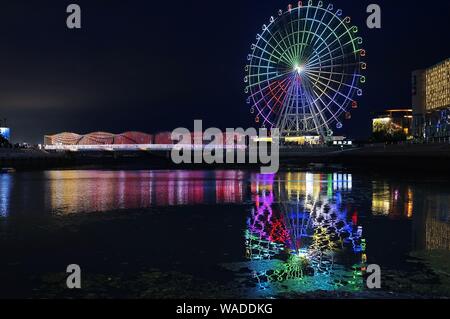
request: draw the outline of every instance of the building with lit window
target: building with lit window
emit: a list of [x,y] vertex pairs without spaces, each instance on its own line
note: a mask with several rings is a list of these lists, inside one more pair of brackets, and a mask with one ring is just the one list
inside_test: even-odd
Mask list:
[[[132,131],[119,134],[104,132],[97,132],[81,135],[76,133],[66,132],[53,135],[48,135],[44,136],[44,146],[49,150],[62,149],[72,150],[79,149],[100,150],[123,149],[127,149],[127,146],[136,146],[132,149],[136,149],[138,146],[149,145],[156,145],[170,146],[178,143],[172,139],[172,132],[163,132],[152,135],[141,132]],[[206,145],[211,143],[210,138],[206,137],[201,131],[197,133],[190,133],[178,136],[182,143],[191,144],[202,143]],[[236,144],[246,143],[245,135],[236,132],[234,133],[223,133],[222,140],[219,144],[225,143],[233,145]]]
[[379,141],[397,141],[404,140],[408,139],[412,137],[412,131],[413,111],[410,109],[393,109],[377,114],[372,120],[372,133],[374,140]]
[[413,72],[412,77],[412,94],[413,114],[414,118],[413,123],[413,135],[418,138],[450,137],[450,58],[442,62],[425,70],[418,70]]
[[104,132],[100,132],[90,133],[85,135],[81,135],[74,133],[66,133],[68,132],[54,135],[48,135],[44,137],[44,144],[47,145],[118,145],[149,144],[153,144],[153,136],[151,135],[139,132],[128,132],[120,134],[115,134]]

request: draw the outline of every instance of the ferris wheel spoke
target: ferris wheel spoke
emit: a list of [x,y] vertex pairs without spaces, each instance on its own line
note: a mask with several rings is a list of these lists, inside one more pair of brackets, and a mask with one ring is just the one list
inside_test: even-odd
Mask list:
[[291,27],[291,31],[290,34],[292,38],[292,49],[293,55],[296,60],[298,60],[298,54],[297,50],[298,42],[296,38],[296,35],[294,27],[294,21],[291,21],[291,23],[289,23]]
[[[339,122],[339,120],[335,113],[333,113],[329,106],[330,103],[326,104],[324,111],[327,110],[330,115],[334,121]],[[329,131],[331,130],[328,124],[330,121],[329,119],[328,122],[325,118],[325,117],[321,112],[321,115],[323,119],[327,129]],[[312,93],[323,103],[324,103],[320,96],[315,92]]]
[[[328,125],[328,121],[330,121],[326,119],[324,115],[325,110],[329,110],[328,111],[335,120],[338,120],[333,113],[329,108],[327,104],[325,104],[322,100],[317,94],[317,93],[313,91],[313,94],[317,96],[318,98],[322,103],[324,107],[321,111],[320,108],[316,103],[317,100],[313,101],[311,105],[314,105],[316,108],[319,114],[322,121],[323,125],[326,128],[327,132],[330,131],[330,127]],[[320,134],[321,134],[321,132],[317,132]]]
[[300,55],[300,59],[301,59],[303,63],[306,53],[306,49],[311,46],[309,40],[311,36],[311,30],[314,24],[315,18],[317,13],[317,9],[315,12],[314,19],[307,19],[307,21],[311,21],[309,28],[308,26],[308,31],[304,31],[306,32],[306,38],[304,43],[303,44],[303,49]]
[[[280,56],[280,57],[283,56],[283,52],[284,48],[280,46],[281,52],[276,48],[279,47],[280,41],[276,40],[276,38],[274,34],[267,28],[260,37],[260,38],[266,45],[265,44],[266,48],[268,46]],[[274,46],[271,44],[271,40],[273,39],[275,40],[274,42],[278,44]],[[265,32],[266,33],[269,35],[267,40],[264,36]],[[286,63],[289,61],[285,61]]]
[[[250,66],[251,70],[248,72],[250,73],[247,77],[247,78],[251,78],[263,75],[272,74],[272,73],[277,74],[284,74],[289,71],[285,70],[287,69],[278,69],[272,66],[265,66],[263,65],[259,66],[253,65],[255,66]],[[266,71],[263,73],[257,73],[260,71]]]
[[[322,114],[320,110],[320,107],[316,105],[315,101],[313,101],[312,97],[311,92],[308,92],[309,91],[306,85],[305,88],[305,89],[308,93],[307,95],[306,93],[306,97],[309,101],[308,100],[309,105],[309,109],[312,115],[313,120],[315,124],[315,127],[317,134],[322,135],[321,129],[323,125],[320,125],[318,115],[317,117],[316,109],[317,111],[323,120]],[[326,123],[326,121],[323,122]]]
[[[319,49],[327,42],[329,38],[333,35],[337,38],[339,38],[345,35],[346,34],[348,34],[351,39],[353,38],[351,33],[349,29],[345,24],[337,15],[333,13],[332,15],[333,19],[329,22],[336,20],[338,21],[337,26],[333,29],[329,28],[330,32],[331,31],[322,43],[317,49]],[[314,44],[315,46],[320,38],[321,40],[323,36],[323,35],[326,30],[324,30],[320,36],[319,36]],[[337,32],[342,26],[343,30],[343,31],[339,37],[337,36]]]
[[[332,91],[336,94],[334,96],[333,98],[329,98],[331,97],[327,95],[328,98],[334,100],[334,97],[335,97],[338,95],[342,96],[345,99],[351,101],[351,99],[347,96],[343,94],[337,89],[336,89],[329,85],[331,81],[328,79],[325,80],[328,81],[328,84],[319,80],[317,76],[315,77],[317,78],[311,78],[310,76],[310,80],[321,84],[326,90]],[[339,90],[344,83],[337,82],[335,81],[339,86]],[[354,88],[350,88],[350,90],[348,91],[350,91]],[[320,88],[320,86],[316,86],[319,88]],[[323,93],[325,92],[321,90]]]
[[288,112],[290,111],[292,103],[293,87],[294,86],[290,85],[283,100],[283,102],[281,106],[280,115],[277,122],[277,126],[280,127],[284,127],[288,124],[285,122],[289,120],[289,116]]
[[341,49],[342,57],[346,55],[344,51],[340,41],[339,40],[339,45],[338,47],[334,49],[330,49],[330,47],[326,47],[324,48],[328,50],[328,52],[322,52],[326,50],[321,50],[319,53],[316,48],[314,54],[314,55],[308,59],[307,60],[305,64],[306,67],[309,67],[319,65],[323,65],[323,64],[328,62],[332,62],[335,60],[339,59],[340,56],[332,56],[336,49]]
[[[286,86],[287,87],[289,84],[285,82],[289,80],[289,78],[286,79],[282,81],[283,82],[278,83],[274,89],[277,92],[273,92],[272,90],[272,98],[268,101],[271,102],[273,98],[278,99],[276,96],[282,92],[286,91],[286,89],[284,86]],[[265,88],[262,88],[253,94],[252,97],[259,95],[263,96],[256,102],[256,104],[260,104],[265,98],[264,92],[268,90],[270,91],[270,86],[266,86]]]
[[277,75],[280,73],[276,71],[272,71],[274,72],[268,72],[256,74],[251,74],[250,73],[249,78],[256,77],[266,76],[267,74],[267,76],[276,74]]
[[[324,69],[328,69],[340,67],[341,68],[357,67],[362,63],[358,62],[353,62],[355,63],[348,63],[344,64],[340,63],[332,63],[330,64],[322,65],[319,63],[312,67],[308,66],[304,67],[309,71],[310,70],[314,72],[317,72]],[[331,59],[327,60],[321,61],[323,63],[332,61],[337,59]],[[343,59],[341,58],[336,58],[339,59]]]
[[305,42],[305,36],[307,25],[308,20],[307,18],[309,15],[309,6],[307,6],[305,17],[306,18],[302,20],[304,21],[303,28],[302,36],[301,47],[302,45],[299,56],[302,56],[303,54],[304,48],[306,47]]
[[[286,93],[286,89],[283,89],[280,85],[281,90],[278,91],[277,94],[272,95],[271,99],[267,102],[264,95],[261,96],[263,96],[257,103],[256,101],[256,105],[259,105],[264,99],[264,105],[262,108],[258,109],[258,116],[261,115],[267,120],[267,119],[269,115],[267,115],[267,116],[263,114],[265,109],[269,109],[271,114],[275,112],[273,108],[276,104],[273,106],[270,104],[275,100],[282,106],[286,97],[286,94],[285,94],[282,102],[281,97],[282,96],[279,96],[280,91]],[[291,84],[287,84],[288,87]]]
[[[338,121],[338,120],[336,117],[335,113],[333,113],[329,107],[331,101],[328,103],[324,103],[326,102],[322,100],[321,96],[318,95],[317,92],[315,92],[313,88],[309,88],[310,92],[311,92],[318,98],[315,100],[320,100],[323,105],[326,108],[322,110],[324,110],[326,109],[335,120]],[[325,124],[326,123],[329,121],[327,121],[321,111],[320,113],[322,118]],[[326,124],[327,130],[330,130],[328,124]]]
[[[330,54],[340,49],[341,50],[350,44],[352,44],[353,45],[356,40],[356,39],[351,38],[351,40],[350,40],[344,44],[338,46],[332,50],[331,49]],[[337,40],[338,41],[340,42],[340,38],[344,36],[346,34],[344,33],[337,38],[331,43],[326,47],[322,49],[317,54],[317,56],[320,56],[321,53],[329,47],[333,46]],[[317,61],[317,58],[316,58],[311,61],[312,62]],[[355,52],[351,52],[354,54],[355,54]]]
[[[286,27],[285,23],[283,23],[279,33],[283,42],[285,46],[284,53],[288,58],[291,63],[294,59],[294,56],[293,56],[291,51],[292,45],[290,41],[290,35]],[[287,39],[287,44],[286,42]]]
[[[269,83],[269,84],[263,87],[260,87],[258,91],[256,91],[249,96],[252,98],[258,95],[259,94],[263,95],[263,92],[267,91],[265,90],[270,90],[272,83]],[[280,87],[282,87],[289,79],[290,78],[285,78],[283,81],[279,82],[275,88]],[[257,103],[261,102],[261,100],[260,99]]]
[[294,43],[291,43],[291,39],[289,38],[292,36],[287,30],[285,25],[284,28],[285,34],[283,38],[283,42],[286,43],[286,39],[288,43],[288,48],[286,48],[285,52],[289,59],[291,66],[296,60]]
[[[346,78],[353,77],[353,79],[357,77],[357,75],[353,74],[345,74],[341,73],[341,74],[337,73],[335,74],[339,79],[340,77],[341,81],[338,81],[337,79],[329,77],[325,77],[319,74],[315,74],[310,72],[306,73],[308,77],[314,77],[316,78],[311,80],[315,80],[319,78],[326,82],[331,83],[331,82],[337,84],[340,88],[344,86],[345,87],[352,90],[357,90],[360,88],[356,86],[351,84],[345,83],[344,80]],[[353,84],[356,81],[352,81]]]
[[[321,84],[327,89],[332,91],[336,93],[335,97],[337,95],[338,95],[342,96],[345,100],[350,102],[352,101],[351,98],[343,94],[332,87],[324,83],[317,78],[315,79],[310,78],[310,80],[317,82]],[[338,106],[344,113],[346,110],[342,108],[342,106],[337,103],[334,98],[332,98],[319,86],[314,86],[317,87],[322,93],[322,94],[326,96]]]
[[[300,40],[300,22],[302,21],[300,18],[300,14],[301,10],[297,10],[298,12],[297,19],[289,22],[287,26],[290,26],[290,35],[292,42],[290,44],[291,55],[293,58],[292,62],[295,66],[296,63],[302,62],[298,59],[300,59],[300,48],[303,44]],[[297,22],[297,26],[295,29],[294,25],[296,21]],[[285,31],[288,32],[287,27],[285,27]]]
[[263,115],[265,114],[258,114],[258,117],[261,116],[263,117],[264,121],[263,123],[265,124],[266,123],[270,123],[268,124],[272,125],[272,123],[268,117],[268,116]]
[[[304,70],[306,76],[308,77],[308,74],[316,75],[317,72],[320,77],[322,70],[323,69],[319,69],[318,71],[311,70],[308,68],[306,68],[305,71]],[[330,84],[331,76],[328,82],[325,86],[326,87]],[[342,88],[341,87],[341,82],[337,82],[339,85],[338,89]],[[341,81],[345,80],[344,79],[344,77],[342,74],[341,76]],[[319,58],[319,63],[322,64],[322,60],[320,59]],[[327,80],[327,79],[323,77],[321,78],[324,78],[326,82]],[[331,70],[333,71],[334,69],[332,68]],[[336,74],[337,76],[337,72],[335,72]]]
[[[262,36],[263,41],[265,41],[272,49],[278,53],[280,57],[279,59],[282,59],[288,66],[290,63],[292,58],[290,55],[286,54],[287,59],[283,58],[286,55],[283,53],[288,52],[289,47],[284,40],[284,38],[281,32],[277,31],[277,32],[280,36],[280,41],[278,41],[278,43],[282,51],[284,51],[285,52],[280,52],[274,47],[264,38]],[[276,38],[273,33],[268,30],[267,29],[267,33],[270,34],[271,38],[276,39]],[[284,46],[282,46],[280,45],[281,43],[281,40],[283,42]]]
[[[315,49],[320,49],[323,44],[332,36],[335,35],[333,36],[337,37],[337,33],[338,29],[342,26],[339,19],[335,14],[332,14],[332,18],[329,23],[324,29],[319,36],[317,36],[315,41],[313,44],[314,48],[317,45],[318,41],[322,41],[321,45]],[[337,20],[338,22],[337,26],[333,29],[328,26],[331,25],[334,20]],[[329,32],[328,36],[324,39],[323,37],[326,31],[330,31]]]
[[[306,19],[304,32],[306,31],[307,23],[308,20],[310,20],[312,21],[310,27],[309,25],[308,31],[311,31],[317,16],[318,9],[319,8],[315,7],[314,16],[312,19]],[[311,33],[312,32],[308,32],[307,34],[307,38],[306,39],[303,43],[305,44],[305,48],[309,45],[309,41]],[[302,59],[304,58],[304,48],[301,53],[300,58]]]
[[263,74],[265,73],[260,74],[250,75],[248,76],[255,77],[259,77],[263,75],[276,74],[278,75],[265,79],[255,83],[249,83],[248,87],[251,88],[255,86],[259,85],[263,83],[272,81],[278,79],[287,75],[288,74],[289,74],[288,72],[280,74],[278,74],[279,72],[270,72]]
[[264,105],[264,106],[260,111],[259,106],[260,105],[255,105],[256,109],[257,107],[258,112],[256,116],[259,117],[263,117],[264,121],[264,122],[271,123],[268,117],[270,116],[263,113],[263,112],[266,107],[266,105]]
[[[344,53],[343,47],[339,46],[331,49],[328,47],[325,48],[329,51],[324,53],[322,52],[316,52],[314,57],[313,57],[306,62],[307,66],[316,66],[321,64],[322,63],[330,62],[331,61],[345,58],[345,57],[351,53],[345,52]],[[334,53],[339,50],[341,51],[336,54]],[[326,59],[322,58],[326,57]],[[336,55],[339,54],[341,55]]]
[[343,55],[331,58],[321,61],[319,60],[313,64],[308,64],[304,67],[309,70],[317,70],[330,68],[339,67],[345,68],[346,67],[356,67],[361,64],[359,63],[361,62],[343,63],[339,63],[339,61],[344,61],[348,58],[349,54],[344,54],[346,55]]
[[299,59],[300,55],[300,51],[301,47],[303,44],[303,42],[300,42],[300,23],[302,20],[300,19],[301,15],[301,10],[297,10],[297,33],[296,31],[297,38],[296,55]]
[[[322,79],[326,81],[330,81],[335,83],[341,85],[345,86],[351,89],[355,89],[355,90],[359,89],[358,87],[345,83],[337,81],[337,80],[331,78],[327,78],[322,76],[321,75],[306,71],[304,72],[309,75],[315,76]],[[348,77],[355,76],[359,76],[355,74],[338,73],[328,72],[320,72],[320,74],[323,73],[325,73],[333,75],[341,76],[341,78],[348,76]]]
[[[316,37],[319,30],[322,25],[326,26],[325,27],[324,29],[325,31],[327,26],[324,22],[324,18],[328,15],[326,14],[328,13],[324,12],[320,20],[319,22],[318,20],[317,26],[315,30],[312,34],[314,35],[312,39],[313,41],[315,36]],[[305,57],[303,56],[301,56],[302,62]],[[310,45],[314,48],[315,44]],[[307,41],[309,41],[309,36],[308,39]],[[313,25],[312,23],[311,28]],[[314,20],[315,22],[315,17]],[[316,41],[317,43],[317,40]]]
[[[326,104],[325,103],[325,108],[331,116],[336,122],[339,122],[339,120],[336,116],[336,115],[329,107],[330,103]],[[316,91],[315,93],[313,90],[313,94],[323,103],[324,103],[321,96],[318,95]],[[330,127],[328,126],[328,122],[330,122],[330,120],[326,121],[324,116],[322,114],[322,117],[324,120],[326,124],[327,130],[331,131],[330,130]]]
[[253,67],[270,67],[268,64],[267,66],[261,65],[261,61],[268,62],[266,63],[275,65],[272,67],[276,68],[279,67],[277,62],[266,58],[251,54],[250,53],[251,60],[256,59],[260,61],[260,63],[258,64],[251,64],[248,66]]
[[[286,63],[288,66],[289,62],[288,61],[283,59],[282,55],[277,56],[274,54],[266,50],[266,49],[259,46],[257,45],[259,44],[255,44],[255,48],[257,48],[266,54],[270,57],[276,59],[274,60],[278,60],[280,62]],[[277,51],[276,51],[277,53],[279,52]]]
[[[345,52],[339,47],[330,51],[325,55],[330,57],[326,59],[321,61],[318,55],[317,57],[316,57],[312,59],[307,62],[306,66],[311,67],[317,66],[321,64],[331,62],[329,61],[340,60],[345,61],[345,60],[355,56],[355,52]],[[339,50],[340,48],[342,54],[335,56],[332,54]],[[355,61],[354,63],[356,64],[359,62]],[[342,63],[336,63],[342,65],[344,64]]]

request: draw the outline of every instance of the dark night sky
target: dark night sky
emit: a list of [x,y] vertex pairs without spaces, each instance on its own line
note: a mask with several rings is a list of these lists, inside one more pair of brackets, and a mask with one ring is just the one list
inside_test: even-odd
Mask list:
[[[182,126],[191,127],[194,119],[203,119],[206,125],[223,128],[255,125],[245,102],[243,77],[246,57],[263,23],[280,8],[285,8],[289,2],[280,0],[205,1],[143,1],[87,0],[55,1],[2,0],[0,7],[0,118],[8,118],[14,141],[42,142],[43,134],[65,131],[84,133],[92,131],[109,131],[118,133],[129,130],[139,130],[151,133]],[[413,1],[371,0],[334,0],[334,4],[344,10],[360,28],[368,54],[368,80],[361,106],[347,126],[346,131],[357,137],[367,135],[370,129],[370,113],[388,107],[410,107],[410,74],[412,70],[430,66],[450,56],[450,1],[439,0],[415,5]],[[365,9],[370,2],[382,5],[382,30],[369,30],[365,24]],[[83,29],[74,31],[66,28],[66,6],[71,3],[81,4]]]

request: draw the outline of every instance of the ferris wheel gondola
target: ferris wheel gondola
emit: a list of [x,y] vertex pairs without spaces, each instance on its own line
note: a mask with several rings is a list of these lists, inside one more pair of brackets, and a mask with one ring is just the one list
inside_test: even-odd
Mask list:
[[366,51],[361,48],[363,40],[358,35],[358,28],[351,24],[351,18],[343,16],[342,10],[336,10],[332,4],[325,7],[322,0],[315,4],[310,0],[306,5],[299,1],[297,8],[289,5],[287,11],[279,10],[277,17],[271,17],[268,24],[263,25],[262,30],[256,37],[256,43],[252,44],[246,68],[245,91],[248,95],[247,102],[256,121],[263,127],[279,129],[282,137],[317,135],[325,138],[343,127],[343,121],[351,119],[351,110],[358,108],[357,98],[363,94],[362,86],[366,81],[363,71],[367,69],[367,64],[361,60],[366,56]]

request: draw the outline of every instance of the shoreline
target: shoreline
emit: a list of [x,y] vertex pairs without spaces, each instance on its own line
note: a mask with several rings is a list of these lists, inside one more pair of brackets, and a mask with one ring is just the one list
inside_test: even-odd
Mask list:
[[[341,149],[336,147],[316,148],[284,148],[280,150],[280,169],[286,169],[292,165],[305,166],[315,165],[329,167],[335,165],[358,169],[366,169],[388,171],[402,171],[418,170],[426,172],[450,172],[450,144],[406,144],[402,145],[378,145]],[[0,154],[0,169],[12,169],[20,171],[57,169],[116,169],[120,170],[139,169],[179,169],[196,170],[201,169],[205,170],[216,169],[259,169],[263,164],[183,164],[177,165],[172,163],[169,152],[123,152],[119,153],[105,152],[99,152],[73,153],[69,152],[51,153],[45,151],[32,149],[20,150],[1,149]]]

